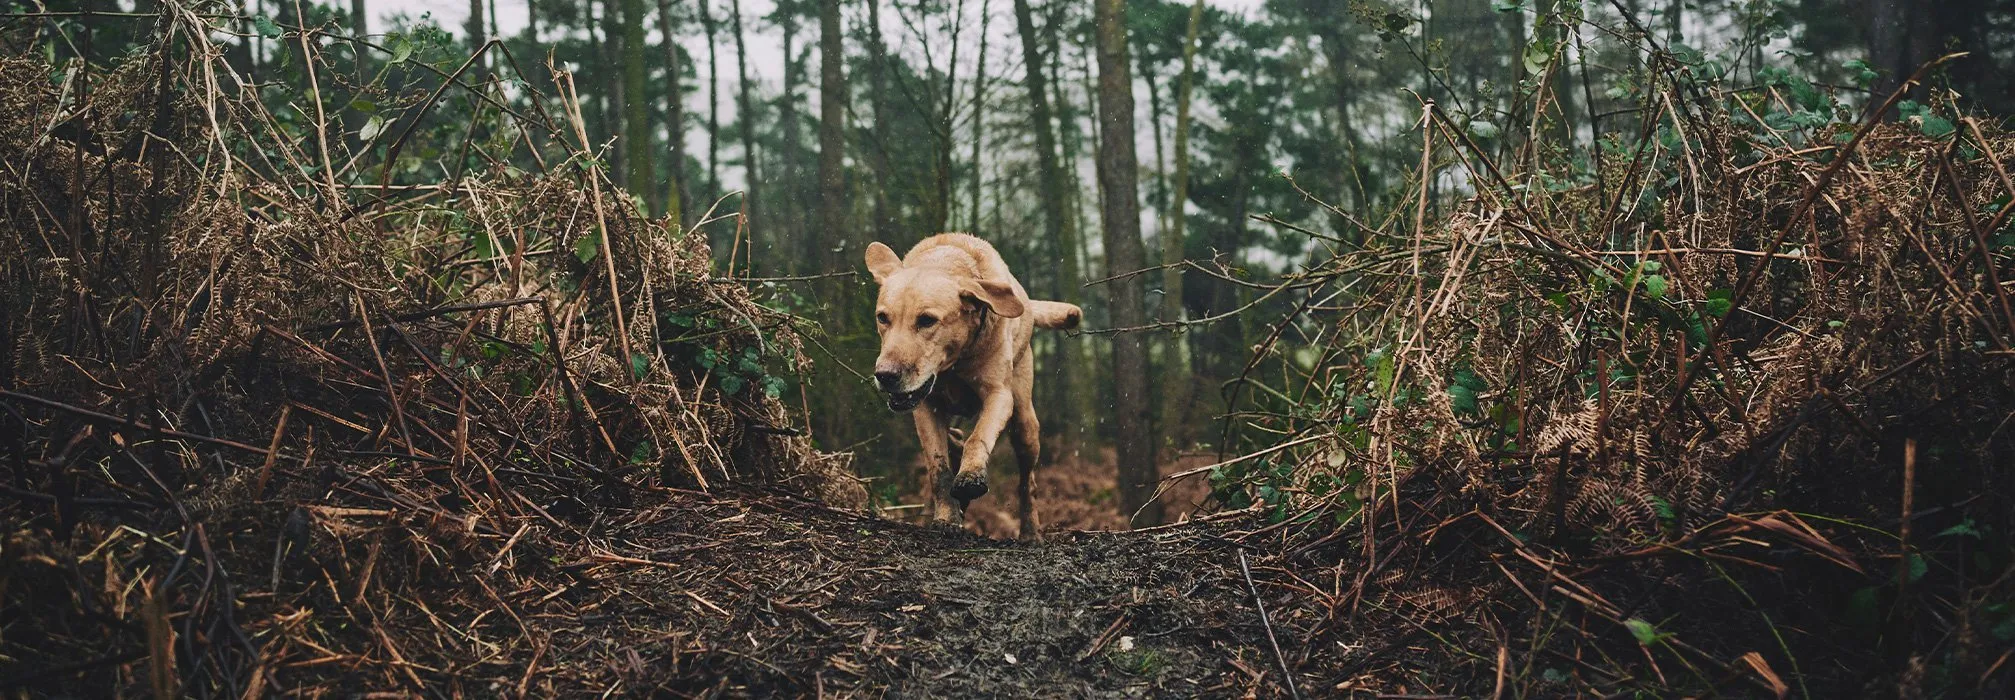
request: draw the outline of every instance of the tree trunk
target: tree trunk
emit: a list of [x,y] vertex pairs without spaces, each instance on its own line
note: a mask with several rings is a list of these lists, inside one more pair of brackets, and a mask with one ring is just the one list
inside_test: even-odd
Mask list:
[[[939,142],[933,167],[935,192],[927,216],[931,223],[930,230],[936,232],[949,230],[950,211],[953,207],[953,152],[954,148],[956,69],[964,4],[962,0],[956,4],[954,20],[949,38],[950,54],[944,72],[946,77],[941,106],[937,115],[938,125],[935,133]],[[931,69],[927,63],[926,73]]]
[[[1162,124],[1164,109],[1158,77],[1144,52],[1139,59],[1140,73],[1148,91],[1151,138],[1154,149],[1155,170],[1152,188],[1148,194],[1150,210],[1156,200],[1166,204],[1169,193],[1167,187],[1168,172],[1165,157],[1165,142]],[[1163,236],[1166,232],[1166,220],[1161,218],[1159,230]]]
[[651,184],[655,177],[652,161],[651,129],[646,105],[644,31],[647,20],[643,0],[621,0],[623,26],[622,39],[623,129],[620,139],[625,155],[625,186],[649,203],[656,199]]
[[[1098,108],[1101,138],[1098,156],[1106,195],[1102,225],[1108,275],[1120,275],[1140,269],[1144,264],[1137,193],[1138,164],[1134,150],[1134,108],[1127,50],[1124,0],[1095,0],[1094,17],[1099,70]],[[1136,522],[1152,525],[1161,521],[1159,501],[1150,501],[1157,481],[1153,442],[1147,432],[1146,352],[1142,336],[1136,333],[1124,333],[1113,336],[1117,462],[1121,505],[1127,515],[1138,514]],[[1111,325],[1122,327],[1140,325],[1145,322],[1141,279],[1137,275],[1108,283]]]
[[[1186,208],[1189,185],[1189,149],[1190,109],[1195,77],[1194,64],[1198,34],[1203,14],[1204,0],[1195,0],[1192,6],[1183,50],[1182,67],[1176,94],[1176,119],[1173,129],[1173,156],[1172,195],[1168,203],[1163,237],[1162,264],[1173,265],[1185,259],[1186,227]],[[1187,441],[1187,410],[1193,395],[1184,345],[1188,334],[1178,333],[1168,335],[1167,366],[1164,371],[1163,443],[1173,450],[1179,450]],[[1163,318],[1169,322],[1183,319],[1183,270],[1171,266],[1163,271]]]
[[[368,13],[366,0],[351,0],[350,5],[351,11],[350,15],[351,35],[362,41],[368,34]],[[354,77],[355,87],[361,91],[370,81],[370,61],[363,51],[355,51]],[[353,135],[367,123],[369,115],[355,109],[346,109],[348,115],[346,131]],[[344,139],[356,147],[361,146],[361,141],[353,137]]]
[[[771,176],[783,194],[780,201],[799,201],[804,194],[800,154],[804,152],[797,98],[798,87],[802,81],[803,62],[799,60],[797,44],[798,19],[787,7],[779,7],[774,22],[781,30],[784,65],[780,95],[777,99],[778,120],[776,127],[781,152],[771,154],[773,168]],[[768,213],[766,228],[773,238],[773,250],[785,252],[783,269],[792,274],[808,273],[817,257],[811,253],[816,244],[809,240],[802,225],[807,213],[803,207],[780,207],[778,211]]]
[[665,203],[663,211],[668,221],[682,228],[685,224],[685,211],[690,195],[685,172],[685,138],[681,56],[676,36],[676,24],[670,0],[658,0],[660,30],[665,53],[666,75],[665,91],[668,154],[670,162],[668,186],[665,191]]
[[987,68],[988,40],[991,14],[989,0],[981,0],[982,21],[980,27],[979,55],[975,70],[972,120],[973,134],[971,165],[973,172],[970,205],[971,216],[968,229],[975,234],[980,233],[981,197],[983,182],[981,163],[985,109],[985,97],[988,84]]
[[[1921,64],[1929,61],[1940,47],[1935,45],[1934,35],[1943,33],[1934,31],[1932,24],[1935,3],[1925,0],[1869,0],[1867,34],[1869,63],[1879,74],[1870,101],[1870,107],[1877,106],[1907,80]],[[1912,91],[1914,97],[1920,97],[1924,90],[1921,86]]]
[[[819,192],[819,230],[826,239],[819,244],[825,252],[823,269],[831,271],[850,269],[853,262],[850,257],[856,249],[847,225],[844,171],[845,130],[845,108],[850,99],[844,76],[844,48],[840,22],[840,0],[820,0],[820,46],[821,54],[818,182]],[[850,287],[842,280],[831,287],[836,296],[844,294]]]
[[[465,26],[471,52],[480,49],[487,41],[487,36],[485,28],[483,0],[469,0],[469,13]],[[479,60],[477,64],[470,67],[471,75],[470,84],[480,83],[484,76],[484,62]]]
[[881,30],[879,0],[867,0],[869,47],[871,71],[869,92],[872,114],[872,150],[870,154],[875,181],[870,215],[869,230],[879,233],[891,231],[896,228],[889,209],[888,180],[890,169],[887,95],[886,90],[886,47]]
[[[1045,240],[1057,247],[1056,293],[1063,301],[1072,301],[1081,290],[1082,277],[1077,258],[1079,232],[1076,218],[1068,209],[1064,170],[1060,162],[1051,105],[1048,76],[1028,0],[1014,0],[1014,10],[1021,45],[1038,169],[1038,186],[1045,226]],[[1075,436],[1074,444],[1081,447],[1089,433],[1089,397],[1094,394],[1085,379],[1087,364],[1078,359],[1081,340],[1059,334],[1055,336],[1057,355],[1049,365],[1060,379],[1056,393],[1064,410],[1056,423]]]
[[[841,26],[841,0],[819,0],[820,94],[817,223],[804,235],[814,250],[806,263],[823,272],[855,269],[863,246],[856,244],[849,222],[844,168],[846,116],[851,99],[844,73],[844,37]],[[817,423],[828,441],[840,436],[849,441],[863,426],[847,413],[848,402],[856,398],[855,393],[841,390],[849,385],[845,374],[832,367],[819,367],[820,379],[829,379],[827,388],[817,393],[824,420]],[[829,333],[836,339],[851,339],[865,310],[856,310],[854,296],[855,282],[846,276],[818,281],[816,289],[830,314]]]
[[731,0],[732,26],[737,54],[737,68],[739,83],[738,119],[745,162],[746,181],[743,208],[747,213],[747,219],[743,226],[746,232],[746,243],[752,251],[760,237],[758,225],[760,200],[759,195],[760,174],[758,153],[755,149],[753,123],[755,118],[747,62],[746,40],[739,0]]
[[718,170],[719,152],[719,86],[717,44],[717,24],[711,13],[710,6],[714,0],[699,0],[698,5],[703,29],[706,36],[708,62],[707,165],[706,186],[709,199],[721,196]]

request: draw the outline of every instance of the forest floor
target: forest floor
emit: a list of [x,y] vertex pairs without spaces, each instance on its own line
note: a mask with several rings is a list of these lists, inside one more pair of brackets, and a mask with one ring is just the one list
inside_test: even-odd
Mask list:
[[[531,664],[548,668],[513,668],[531,681],[517,689],[535,696],[606,689],[635,694],[951,697],[1106,697],[1242,695],[1279,682],[1272,649],[1234,543],[1207,522],[1142,532],[1055,532],[1043,543],[1016,543],[870,517],[769,493],[709,494],[675,492],[672,498],[611,527],[602,540],[621,549],[594,553],[583,583],[552,591],[520,593],[539,604],[513,612],[540,642]],[[1280,590],[1263,570],[1254,572],[1272,607]],[[509,677],[495,667],[480,676]]]

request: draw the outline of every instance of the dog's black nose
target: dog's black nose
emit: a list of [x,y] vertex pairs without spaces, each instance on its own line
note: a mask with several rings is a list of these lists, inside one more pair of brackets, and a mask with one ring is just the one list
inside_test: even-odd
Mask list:
[[880,387],[886,391],[893,391],[898,388],[901,377],[899,372],[891,371],[876,371],[874,375]]

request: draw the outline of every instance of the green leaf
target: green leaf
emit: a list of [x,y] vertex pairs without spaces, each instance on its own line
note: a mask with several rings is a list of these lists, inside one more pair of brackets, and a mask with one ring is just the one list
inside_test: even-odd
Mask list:
[[1480,141],[1488,141],[1496,139],[1501,133],[1501,128],[1488,120],[1472,120],[1468,125],[1467,130],[1471,137]]
[[1906,561],[1908,580],[1912,583],[1920,581],[1928,572],[1928,561],[1921,555],[1913,553],[1907,556]]
[[583,236],[576,241],[573,247],[574,255],[583,263],[589,263],[596,259],[600,252],[600,247],[596,238],[589,236]]
[[1479,415],[1480,410],[1475,389],[1459,384],[1451,384],[1447,389],[1447,393],[1450,397],[1453,410],[1457,415]]
[[274,39],[280,37],[285,32],[271,18],[264,16],[259,16],[254,19],[254,27],[257,33],[264,38],[269,39]]
[[630,358],[630,367],[633,378],[642,378],[648,373],[650,362],[650,358],[642,353],[633,353]]
[[401,34],[394,33],[388,36],[388,47],[392,54],[390,62],[396,64],[407,61],[414,52],[414,46],[408,38]]
[[1393,32],[1397,32],[1404,31],[1407,27],[1411,25],[1413,20],[1409,17],[1399,12],[1389,12],[1383,17],[1383,22],[1386,29]]
[[1918,119],[1920,130],[1924,135],[1934,138],[1942,138],[1952,134],[1957,130],[1950,120],[1933,115],[1925,115]]
[[1844,617],[1850,625],[1865,628],[1874,628],[1880,620],[1879,611],[1879,591],[1875,586],[1858,588],[1848,599]]
[[1648,297],[1655,300],[1663,298],[1667,290],[1667,281],[1662,275],[1651,275],[1646,277],[1643,281],[1645,292]]
[[1862,59],[1851,59],[1840,64],[1845,68],[1853,73],[1853,81],[1858,85],[1865,88],[1873,84],[1879,77],[1879,73],[1868,63]]
[[367,122],[359,131],[359,140],[366,142],[370,142],[382,133],[386,125],[384,118],[378,115],[372,115]]
[[1979,539],[1984,536],[1970,518],[1961,523],[1950,527],[1938,533],[1935,537],[1968,537]]
[[1732,309],[1732,291],[1725,289],[1709,291],[1705,306],[1706,311],[1711,315],[1717,317],[1725,317]]
[[1632,618],[1625,621],[1625,625],[1639,645],[1648,646],[1659,643],[1672,635],[1660,631],[1651,623],[1639,618]]
[[1522,55],[1523,65],[1527,73],[1536,75],[1544,72],[1552,59],[1553,47],[1549,42],[1539,41],[1528,45]]
[[1523,8],[1523,0],[1493,0],[1492,6],[1495,11],[1501,13],[1508,13],[1521,11]]

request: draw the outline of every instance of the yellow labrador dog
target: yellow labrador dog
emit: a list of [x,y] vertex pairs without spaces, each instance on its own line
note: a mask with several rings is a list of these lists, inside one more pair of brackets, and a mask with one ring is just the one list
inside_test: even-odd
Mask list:
[[[882,347],[873,372],[893,411],[911,412],[926,459],[926,506],[934,522],[955,524],[966,504],[987,492],[986,466],[1004,428],[1011,430],[1020,473],[1019,500],[1020,536],[1026,540],[1040,539],[1033,503],[1033,471],[1039,459],[1040,432],[1031,397],[1034,373],[1031,339],[1034,328],[1069,329],[1080,323],[1081,308],[1067,303],[1031,300],[995,249],[984,240],[965,234],[945,233],[920,241],[902,258],[882,242],[869,245],[865,263],[880,287],[875,314]],[[967,435],[956,435],[949,423],[957,416],[976,419]],[[954,511],[948,500],[957,499],[959,511]]]

